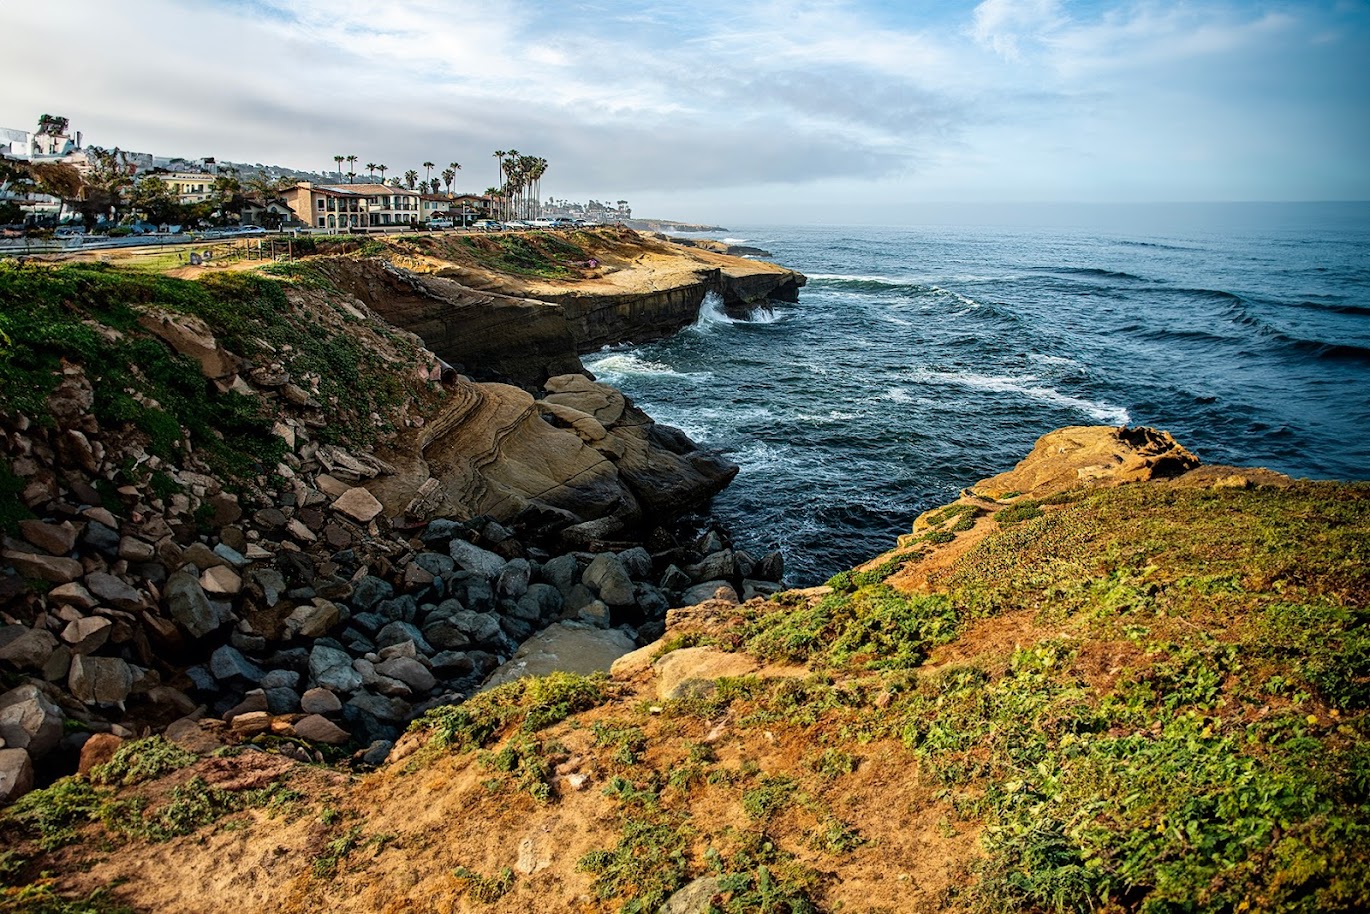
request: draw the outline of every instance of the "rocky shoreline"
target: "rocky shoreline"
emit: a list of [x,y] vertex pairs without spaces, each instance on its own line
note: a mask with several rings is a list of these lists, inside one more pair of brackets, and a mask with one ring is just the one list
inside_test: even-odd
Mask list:
[[[622,394],[583,375],[571,332],[548,339],[527,327],[554,317],[567,326],[566,305],[473,290],[393,254],[376,258],[319,258],[306,282],[286,283],[284,303],[319,334],[373,352],[405,378],[411,392],[362,423],[391,430],[370,442],[337,440],[330,426],[357,411],[301,359],[306,339],[285,343],[271,321],[252,330],[266,348],[234,352],[204,317],[157,305],[140,308],[139,327],[100,325],[112,348],[134,333],[144,344],[164,345],[199,370],[211,398],[241,398],[269,416],[274,459],[244,483],[211,466],[185,426],[162,454],[138,422],[110,422],[105,381],[93,366],[64,360],[39,408],[0,415],[3,478],[20,507],[6,527],[0,586],[0,802],[89,764],[123,739],[159,731],[191,748],[260,740],[297,759],[352,757],[357,764],[377,765],[410,720],[431,707],[464,699],[538,631],[624,651],[661,635],[667,609],[718,597],[734,601],[777,592],[784,570],[779,554],[750,557],[715,531],[683,537],[681,522],[730,480],[737,467],[651,420]],[[403,332],[404,290],[450,309],[444,328],[468,343],[460,362],[524,384],[481,383],[442,365],[443,342]],[[726,272],[752,295],[802,284],[786,271],[691,262],[695,285],[670,308],[678,324]],[[465,316],[497,314],[507,306],[534,316],[495,329]],[[624,333],[631,331],[634,305],[615,296],[606,306]],[[130,388],[146,410],[161,412],[157,396]]]

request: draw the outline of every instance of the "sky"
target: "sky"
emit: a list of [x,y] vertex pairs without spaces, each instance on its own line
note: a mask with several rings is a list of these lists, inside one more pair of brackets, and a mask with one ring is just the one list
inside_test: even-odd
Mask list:
[[983,0],[763,0],[729,4],[600,0],[127,0],[2,1],[0,33],[6,36],[0,127],[32,129],[43,112],[68,117],[89,143],[160,154],[332,170],[337,153],[388,164],[390,177],[428,161],[462,163],[457,189],[480,192],[497,181],[496,148],[548,158],[543,197],[630,201],[637,215],[703,221],[908,222],[941,205],[1370,200],[1370,0],[1239,2],[1211,0]]

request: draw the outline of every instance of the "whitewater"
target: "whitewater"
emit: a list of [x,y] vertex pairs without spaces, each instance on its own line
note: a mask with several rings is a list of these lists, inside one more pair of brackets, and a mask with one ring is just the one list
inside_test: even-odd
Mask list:
[[767,249],[775,260],[810,277],[797,304],[777,304],[735,321],[710,297],[694,326],[666,341],[603,351],[584,360],[596,377],[621,388],[658,421],[679,427],[707,447],[721,450],[742,467],[737,480],[715,500],[714,517],[747,549],[784,551],[792,584],[812,584],[883,551],[920,511],[953,499],[961,488],[1013,465],[1044,432],[1066,425],[1150,425],[1168,430],[1206,462],[1264,466],[1297,476],[1364,479],[1370,473],[1370,232],[1365,226],[1274,226],[1134,231],[948,227],[918,229],[767,227],[732,230],[728,240]]

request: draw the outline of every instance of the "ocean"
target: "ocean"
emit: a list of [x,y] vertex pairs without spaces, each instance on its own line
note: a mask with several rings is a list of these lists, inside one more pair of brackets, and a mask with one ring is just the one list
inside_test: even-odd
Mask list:
[[740,546],[756,551],[782,549],[791,585],[815,584],[888,548],[920,512],[953,499],[961,488],[1014,465],[1043,433],[1067,425],[1148,425],[1167,430],[1205,462],[1264,466],[1295,476],[1350,479],[1370,478],[1370,218],[1319,218],[1316,211],[1260,212],[1257,219],[1125,229],[1098,226],[742,227],[714,236],[768,250],[772,259],[810,277],[799,299],[734,321],[709,299],[697,324],[669,340],[605,350],[584,359],[598,379],[619,387],[658,421],[680,427],[703,445],[725,451],[742,468],[735,482],[715,500],[713,513]]

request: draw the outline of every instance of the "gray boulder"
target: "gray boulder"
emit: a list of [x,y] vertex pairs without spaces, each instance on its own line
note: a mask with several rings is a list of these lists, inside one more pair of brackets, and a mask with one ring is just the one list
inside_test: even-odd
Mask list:
[[622,552],[618,554],[619,561],[631,578],[638,581],[649,580],[651,576],[652,566],[651,554],[644,548],[640,546]]
[[[7,661],[22,670],[41,670],[59,644],[56,637],[44,629],[22,629],[17,637],[13,637],[0,648],[0,660]],[[20,626],[12,626],[5,629],[7,635]]]
[[31,759],[25,749],[15,748],[2,748],[0,752],[0,804],[7,804],[33,789],[33,771]]
[[352,693],[362,686],[362,677],[353,667],[351,658],[345,651],[322,644],[316,643],[310,653],[308,663],[310,679],[319,686],[329,689],[335,692]]
[[542,581],[556,588],[564,596],[568,594],[573,586],[579,583],[582,570],[576,556],[572,554],[564,554],[551,559],[542,565],[540,576]]
[[464,570],[474,572],[490,579],[496,578],[505,567],[506,561],[496,554],[461,539],[454,539],[449,546],[449,552],[458,567]]
[[68,680],[68,688],[74,697],[86,704],[120,704],[128,698],[133,684],[133,671],[126,662],[119,658],[82,656],[77,654],[72,660]]
[[41,758],[57,746],[64,733],[62,713],[56,704],[36,685],[25,684],[0,695],[0,745],[10,748],[26,749],[34,759]]
[[633,604],[633,582],[616,555],[609,553],[602,553],[593,560],[582,575],[582,582],[595,593],[605,603],[612,606],[625,606]]
[[518,558],[508,562],[497,578],[495,584],[495,593],[498,598],[516,600],[526,593],[530,584],[531,576],[531,565],[526,559]]
[[256,685],[265,674],[258,666],[250,661],[237,649],[230,645],[222,645],[212,653],[210,660],[210,669],[216,679],[222,681],[237,678]]
[[382,662],[376,666],[376,672],[382,676],[397,680],[403,683],[415,692],[426,693],[436,685],[436,679],[426,667],[415,659],[407,657],[393,657]]
[[219,614],[214,610],[198,580],[198,576],[180,570],[169,577],[164,588],[164,597],[171,617],[193,637],[203,637],[217,629],[221,622]]

